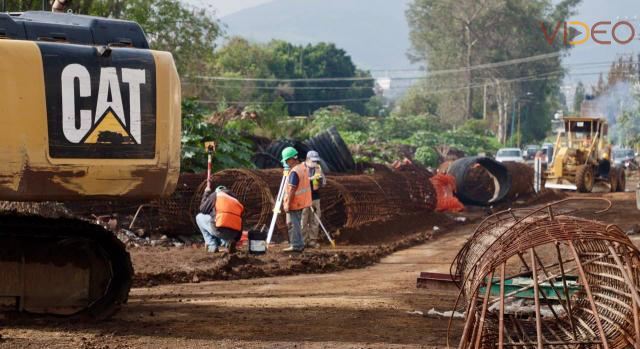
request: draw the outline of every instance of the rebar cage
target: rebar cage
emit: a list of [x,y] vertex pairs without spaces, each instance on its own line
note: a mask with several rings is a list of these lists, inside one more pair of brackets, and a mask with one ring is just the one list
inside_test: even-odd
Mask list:
[[508,210],[492,215],[483,221],[452,263],[451,273],[461,278],[459,302],[466,312],[466,321],[458,348],[540,348],[547,347],[580,348],[592,347],[613,348],[640,347],[639,288],[639,273],[640,253],[619,227],[592,220],[570,216],[570,201],[606,203],[607,207],[594,213],[604,212],[612,206],[608,200],[596,198],[569,198],[536,209]]

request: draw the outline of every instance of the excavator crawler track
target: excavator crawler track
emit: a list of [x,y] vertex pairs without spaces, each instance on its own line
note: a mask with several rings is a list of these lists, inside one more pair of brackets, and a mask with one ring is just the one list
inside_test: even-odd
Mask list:
[[5,313],[22,312],[32,314],[103,319],[112,316],[127,300],[132,281],[133,269],[129,254],[122,243],[112,233],[93,223],[73,218],[48,218],[40,216],[6,212],[0,212],[0,305],[0,310]]

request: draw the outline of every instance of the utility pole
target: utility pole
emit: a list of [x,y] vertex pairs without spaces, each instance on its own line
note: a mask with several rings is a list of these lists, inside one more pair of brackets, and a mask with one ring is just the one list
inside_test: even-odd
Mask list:
[[516,108],[517,98],[514,97],[512,101],[512,115],[511,119],[510,136],[510,143],[512,146],[514,141],[515,125],[515,120]]
[[517,125],[517,135],[516,133],[517,141],[517,147],[520,148],[521,144],[521,126],[520,128],[521,122],[521,106],[522,106],[519,102],[518,106]]
[[484,85],[483,98],[483,120],[487,120],[487,85],[486,81]]

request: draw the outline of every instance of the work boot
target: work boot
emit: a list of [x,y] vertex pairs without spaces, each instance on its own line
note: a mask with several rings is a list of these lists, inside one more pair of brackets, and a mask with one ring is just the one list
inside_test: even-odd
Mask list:
[[217,253],[219,251],[219,247],[216,245],[211,245],[207,247],[207,252],[212,253]]
[[290,246],[288,247],[284,249],[283,248],[283,252],[303,252],[304,248],[300,249],[297,249],[292,246]]
[[235,253],[236,251],[236,242],[232,242],[234,241],[227,243],[227,248],[229,253]]
[[309,241],[306,245],[307,248],[310,248],[315,249],[320,247],[320,244],[316,241]]

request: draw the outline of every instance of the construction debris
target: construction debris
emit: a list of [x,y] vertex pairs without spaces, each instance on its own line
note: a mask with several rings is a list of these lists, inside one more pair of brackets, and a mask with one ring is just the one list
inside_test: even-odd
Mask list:
[[455,283],[460,281],[459,279],[455,279],[448,273],[421,272],[419,277],[417,279],[417,288],[422,288],[434,290],[450,290],[455,288]]
[[430,317],[443,318],[456,318],[456,319],[460,318],[464,318],[464,314],[456,311],[439,311],[434,308],[432,308],[427,312],[426,316]]
[[436,190],[437,198],[437,202],[436,211],[441,212],[459,212],[464,210],[464,205],[455,197],[456,185],[455,179],[453,176],[441,173],[439,173],[429,179]]
[[452,274],[460,278],[460,298],[467,318],[458,348],[551,347],[589,347],[616,348],[637,347],[640,342],[640,317],[638,309],[640,302],[640,252],[618,226],[570,216],[572,201],[583,204],[587,201],[601,202],[608,207],[593,213],[606,212],[612,204],[606,199],[580,197],[562,200],[537,209],[507,210],[488,217],[477,228],[474,234],[457,255],[452,265]]

